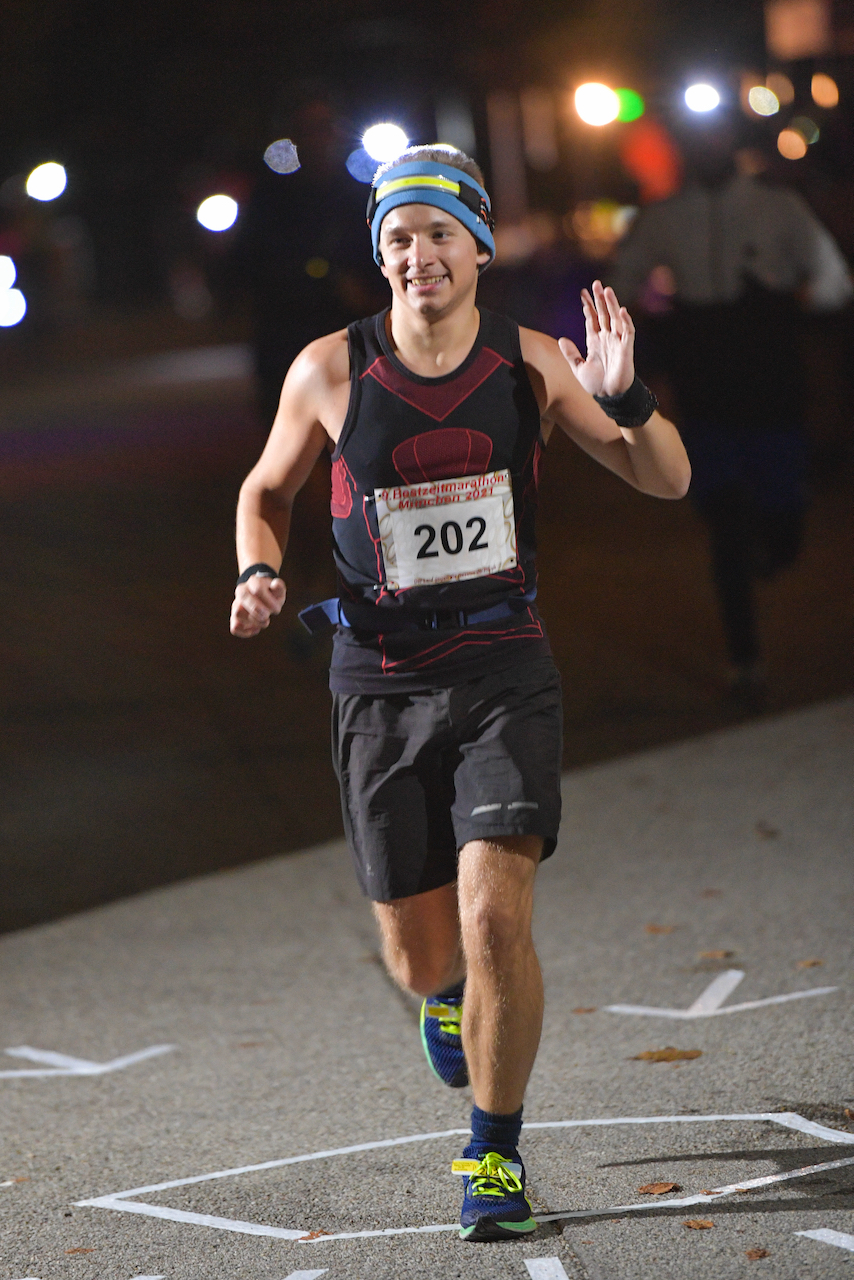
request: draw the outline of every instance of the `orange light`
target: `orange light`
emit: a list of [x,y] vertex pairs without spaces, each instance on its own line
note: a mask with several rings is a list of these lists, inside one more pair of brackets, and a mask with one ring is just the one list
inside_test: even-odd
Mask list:
[[777,146],[780,153],[785,159],[794,160],[802,158],[806,155],[808,147],[805,139],[800,133],[792,129],[783,129],[778,136]]
[[576,111],[583,121],[591,126],[601,127],[615,120],[620,112],[620,100],[615,91],[603,84],[596,82],[580,85],[575,91],[574,100]]
[[821,73],[812,75],[811,86],[811,91],[814,102],[820,107],[828,109],[835,107],[839,101],[839,91],[836,82],[828,75]]

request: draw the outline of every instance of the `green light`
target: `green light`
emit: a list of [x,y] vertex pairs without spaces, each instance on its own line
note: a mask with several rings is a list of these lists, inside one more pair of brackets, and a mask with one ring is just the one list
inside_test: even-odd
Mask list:
[[640,94],[630,88],[619,88],[615,91],[620,104],[620,108],[617,119],[622,122],[631,122],[641,117],[645,110],[645,103]]

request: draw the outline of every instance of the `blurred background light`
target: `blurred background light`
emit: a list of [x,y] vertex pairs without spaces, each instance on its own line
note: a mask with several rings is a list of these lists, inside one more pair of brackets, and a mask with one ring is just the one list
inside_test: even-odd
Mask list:
[[17,274],[16,268],[12,259],[6,255],[0,255],[0,292],[10,289],[14,284]]
[[197,210],[197,221],[208,230],[216,232],[221,232],[230,228],[236,220],[239,211],[239,207],[236,201],[228,195],[220,194],[215,194],[202,201]]
[[789,105],[794,101],[795,93],[793,84],[789,77],[780,72],[772,72],[766,78],[766,85],[776,96],[782,105]]
[[368,184],[372,183],[374,175],[377,169],[377,161],[370,156],[363,146],[351,152],[347,158],[346,163],[347,170],[353,178],[362,183]]
[[694,112],[703,113],[713,110],[720,104],[720,94],[712,85],[705,83],[696,83],[691,85],[685,90],[684,99],[687,107]]
[[640,94],[629,88],[619,88],[615,91],[619,104],[617,119],[621,122],[627,123],[639,119],[645,112],[645,102]]
[[22,292],[14,287],[0,291],[0,327],[8,328],[18,324],[23,319],[27,308],[26,301]]
[[837,106],[839,101],[839,92],[837,84],[832,77],[823,73],[817,73],[812,76],[811,85],[811,91],[814,102],[820,107],[828,109]]
[[272,171],[282,174],[289,174],[297,171],[301,167],[296,147],[290,139],[280,139],[270,144],[265,150],[263,158],[265,163]]
[[801,133],[791,128],[786,128],[778,134],[777,144],[778,150],[785,159],[796,160],[802,158],[807,154],[808,145]]
[[576,90],[574,97],[575,108],[582,121],[596,127],[601,127],[617,119],[621,104],[618,95],[609,87],[597,81],[580,85]]
[[758,115],[767,117],[777,113],[780,108],[780,103],[776,94],[766,86],[760,85],[753,85],[748,92],[748,101],[751,108]]
[[808,145],[811,145],[818,141],[820,134],[819,128],[815,122],[809,118],[804,116],[797,116],[790,121],[789,128],[800,134]]
[[376,161],[382,163],[389,162],[397,158],[406,148],[408,144],[408,138],[402,128],[395,124],[386,122],[373,125],[365,131],[362,140],[364,150]]
[[26,192],[31,198],[45,202],[52,201],[62,194],[67,184],[67,175],[63,166],[55,162],[46,162],[36,167],[29,175],[26,181]]

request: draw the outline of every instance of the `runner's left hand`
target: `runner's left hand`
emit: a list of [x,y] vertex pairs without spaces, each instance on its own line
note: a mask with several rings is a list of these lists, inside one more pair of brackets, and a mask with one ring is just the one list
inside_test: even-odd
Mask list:
[[580,384],[592,395],[617,395],[629,389],[635,377],[633,355],[635,328],[627,309],[621,306],[612,288],[605,288],[599,280],[593,283],[592,295],[586,288],[580,292],[585,320],[587,359],[583,358],[576,345],[567,338],[559,338],[559,346]]

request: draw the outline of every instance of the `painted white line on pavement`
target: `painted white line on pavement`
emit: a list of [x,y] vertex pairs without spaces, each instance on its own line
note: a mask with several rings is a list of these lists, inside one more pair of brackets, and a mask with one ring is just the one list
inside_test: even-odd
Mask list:
[[188,1224],[211,1227],[244,1234],[295,1240],[305,1236],[305,1230],[296,1230],[276,1227],[184,1211],[160,1206],[144,1204],[115,1197],[106,1196],[96,1200],[77,1202],[77,1207],[89,1206],[113,1209]]
[[328,1269],[323,1269],[319,1270],[302,1270],[293,1272],[284,1280],[319,1280],[320,1277],[327,1273]]
[[716,977],[693,1003],[685,1010],[669,1009],[639,1005],[617,1004],[604,1007],[607,1012],[639,1016],[651,1016],[685,1020],[717,1016],[783,1003],[794,1000],[827,994],[836,991],[837,987],[820,987],[722,1007],[724,1002],[740,983],[745,975],[744,971],[727,970]]
[[559,1259],[555,1258],[525,1260],[525,1265],[532,1280],[568,1280],[565,1270]]
[[140,1275],[139,1276],[133,1277],[132,1280],[167,1280],[166,1276],[160,1275],[158,1276]]
[[80,1059],[52,1051],[23,1046],[7,1048],[4,1052],[12,1056],[49,1065],[49,1069],[25,1069],[0,1071],[0,1078],[25,1078],[61,1076],[89,1076],[105,1074],[175,1050],[176,1045],[158,1045],[103,1063]]
[[[93,1207],[140,1214],[167,1220],[256,1235],[316,1244],[337,1240],[440,1232],[458,1230],[458,1223],[323,1234],[310,1239],[310,1231],[270,1226],[187,1212],[156,1205],[144,1204],[130,1198],[170,1189],[312,1161],[469,1134],[469,1129],[451,1129],[341,1147],[144,1186],[76,1202],[76,1207]],[[765,1121],[837,1144],[854,1144],[854,1135],[809,1121],[793,1112],[769,1113],[723,1113],[708,1115],[692,1115],[602,1118],[524,1123],[524,1130],[722,1122]],[[716,1190],[706,1195],[656,1203],[677,1205],[703,1203],[746,1187],[763,1185],[854,1162],[853,1158],[809,1168]],[[650,1201],[640,1205],[611,1207],[598,1210],[566,1211],[549,1215],[535,1215],[538,1221],[594,1216],[651,1208]]]
[[854,1253],[854,1235],[849,1234],[829,1229],[817,1229],[793,1233],[799,1236],[808,1238],[844,1249]]
[[743,1181],[714,1189],[691,1196],[658,1200],[591,1210],[584,1210],[535,1216],[538,1222],[582,1218],[671,1207],[683,1207],[714,1202],[725,1197],[797,1178],[805,1177],[831,1169],[854,1165],[854,1157],[823,1163],[781,1173]]

